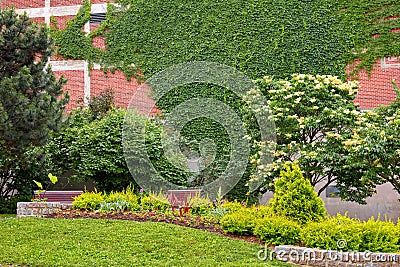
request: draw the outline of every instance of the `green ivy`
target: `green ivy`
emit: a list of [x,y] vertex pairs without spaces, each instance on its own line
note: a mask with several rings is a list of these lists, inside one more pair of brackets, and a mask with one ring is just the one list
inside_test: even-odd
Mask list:
[[[280,0],[274,1],[240,0],[218,1],[205,0],[196,2],[175,0],[141,1],[126,0],[118,1],[122,7],[109,6],[106,20],[100,28],[88,35],[82,31],[82,27],[90,18],[90,4],[88,0],[84,0],[83,5],[76,17],[69,22],[63,31],[53,27],[53,35],[59,48],[58,53],[69,58],[78,58],[102,63],[123,70],[129,78],[139,70],[147,77],[171,65],[187,61],[202,60],[214,61],[232,66],[254,78],[267,74],[285,78],[294,73],[329,74],[344,77],[346,65],[355,60],[362,60],[357,69],[365,68],[370,70],[378,58],[385,56],[396,56],[400,54],[400,34],[392,31],[400,27],[400,19],[396,18],[400,13],[400,3],[395,0],[370,1],[366,0],[328,0],[316,1]],[[91,47],[91,41],[96,36],[104,36],[106,40],[106,51]]]
[[[383,56],[395,56],[400,54],[399,34],[391,31],[400,27],[400,19],[393,17],[399,15],[400,2],[393,0],[370,1],[366,0],[323,0],[319,1],[279,0],[231,0],[221,1],[203,0],[194,2],[181,0],[158,0],[154,1],[134,0],[118,0],[119,6],[109,5],[105,22],[96,30],[89,34],[83,32],[82,27],[90,18],[90,2],[85,0],[77,16],[68,23],[65,29],[59,30],[54,25],[52,33],[58,48],[58,53],[71,59],[84,59],[90,62],[98,62],[105,68],[109,67],[123,71],[128,79],[133,76],[140,77],[145,80],[155,73],[175,64],[191,61],[213,61],[233,67],[254,79],[268,75],[287,80],[292,73],[329,74],[342,78],[346,78],[346,67],[349,62],[360,61],[352,75],[361,69],[371,70],[377,59]],[[180,103],[192,97],[213,97],[226,103],[246,121],[255,121],[246,116],[246,107],[239,97],[228,90],[210,85],[190,84],[171,91],[157,103],[159,108],[165,112],[172,110]],[[219,148],[218,163],[210,172],[221,169],[225,166],[224,160],[230,151],[229,140],[221,127],[215,127],[210,120],[201,120],[188,125],[183,136],[188,142],[206,137],[213,139]],[[244,186],[251,174],[251,166],[248,166],[245,175],[232,192],[230,198],[242,198],[248,190]],[[92,47],[92,39],[97,36],[105,37],[106,51]],[[258,137],[259,133],[257,124],[253,122],[247,128],[248,134]]]

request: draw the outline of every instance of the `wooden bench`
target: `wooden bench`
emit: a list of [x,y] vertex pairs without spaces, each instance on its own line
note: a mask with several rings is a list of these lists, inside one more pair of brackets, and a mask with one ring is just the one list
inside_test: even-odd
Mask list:
[[173,207],[188,207],[191,199],[192,198],[196,196],[200,196],[200,194],[204,191],[200,189],[191,189],[189,190],[168,190],[168,199],[170,203]]
[[[74,197],[81,195],[84,192],[82,191],[47,191],[39,195],[43,198],[44,198],[48,199],[45,201],[50,202],[58,202],[66,204],[72,204],[73,200],[74,202]],[[37,191],[34,192],[34,197],[36,198],[40,197],[37,195]]]

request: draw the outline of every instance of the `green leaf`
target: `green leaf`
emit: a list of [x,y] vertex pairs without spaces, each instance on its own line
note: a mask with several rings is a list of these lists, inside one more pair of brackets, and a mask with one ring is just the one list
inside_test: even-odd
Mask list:
[[43,189],[43,187],[41,183],[35,180],[32,181],[41,189]]
[[58,181],[58,178],[50,173],[49,172],[48,176],[51,182],[54,184]]

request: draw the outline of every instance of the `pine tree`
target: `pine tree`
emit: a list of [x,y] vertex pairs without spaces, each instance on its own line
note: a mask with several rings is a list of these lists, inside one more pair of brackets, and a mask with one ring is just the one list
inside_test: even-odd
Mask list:
[[0,9],[0,169],[0,196],[8,196],[30,187],[34,174],[29,171],[30,165],[40,163],[43,157],[32,152],[38,150],[36,148],[44,145],[50,132],[60,130],[65,107],[69,99],[68,93],[63,93],[62,88],[65,83],[65,78],[56,79],[51,69],[47,64],[54,50],[53,43],[49,36],[49,28],[46,24],[39,25],[29,20],[26,14],[18,15],[13,8]]

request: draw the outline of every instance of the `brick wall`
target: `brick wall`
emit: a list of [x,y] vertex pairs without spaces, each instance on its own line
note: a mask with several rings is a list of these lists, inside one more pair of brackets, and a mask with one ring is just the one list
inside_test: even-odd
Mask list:
[[[4,1],[1,1],[1,7],[3,8],[11,6],[13,6],[17,9],[18,9],[37,8],[46,6],[45,5],[45,0],[8,0]],[[64,1],[67,2],[69,1]]]
[[[121,72],[105,74],[97,68],[89,72],[85,72],[82,67],[68,70],[64,66],[62,70],[56,69],[54,70],[57,76],[63,75],[69,79],[68,83],[65,89],[69,91],[71,96],[71,102],[68,107],[68,111],[76,106],[76,101],[91,95],[96,95],[107,89],[114,89],[116,93],[116,104],[121,107],[126,107],[130,99],[139,86],[135,80],[128,82]],[[360,104],[361,109],[370,109],[381,104],[387,104],[394,100],[395,96],[391,80],[400,81],[400,60],[396,57],[378,60],[370,76],[364,71],[359,74],[360,89],[355,101]],[[73,17],[77,10],[76,6],[81,4],[83,0],[3,0],[1,5],[3,8],[7,6],[14,6],[22,12],[26,10],[33,20],[40,22],[45,22],[49,23],[51,15],[55,17],[61,29],[65,26],[65,21]],[[98,37],[94,39],[93,44],[101,49],[105,49],[105,43],[103,37]],[[92,5],[103,4],[105,10],[105,3],[114,1],[104,0],[91,0]],[[47,7],[51,12],[45,15],[45,11],[32,10],[32,8],[43,8]],[[87,29],[91,31],[98,27],[100,24],[91,24]],[[64,59],[59,56],[54,56],[50,59],[57,62]],[[69,10],[75,10],[70,14],[66,14]],[[149,102],[151,100],[143,100],[143,102]],[[32,11],[31,15],[28,11]]]
[[[140,86],[134,78],[132,81],[127,81],[123,74],[117,70],[115,73],[105,73],[97,66],[92,70],[89,71],[86,64],[82,61],[65,60],[61,55],[52,55],[51,62],[56,77],[64,76],[68,81],[64,88],[70,95],[70,102],[67,108],[68,111],[81,105],[77,103],[82,100],[89,101],[90,96],[97,95],[108,89],[114,90],[115,94],[116,105],[120,107],[127,107],[135,92]],[[50,22],[50,16],[53,16],[57,22],[59,28],[65,28],[67,20],[72,19],[78,10],[77,6],[82,4],[82,0],[7,0],[2,2],[2,8],[13,5],[21,14],[26,10],[28,14],[35,22]],[[91,3],[97,6],[97,10],[106,10],[106,4],[114,1],[104,0],[92,0]],[[100,49],[105,49],[105,43],[103,37],[98,37],[94,39],[93,44]],[[89,31],[95,30],[101,24],[90,24],[85,28]],[[147,98],[143,102],[154,104],[148,96],[143,94],[139,97]],[[47,8],[41,10],[39,8]]]
[[395,93],[394,88],[392,84],[392,80],[395,80],[398,84],[400,81],[400,57],[393,57],[389,58],[380,59],[376,62],[374,67],[369,76],[366,71],[361,71],[358,76],[358,80],[360,84],[360,89],[356,98],[355,102],[360,104],[361,109],[370,109],[378,106],[382,104],[386,105],[390,103],[395,100]]

